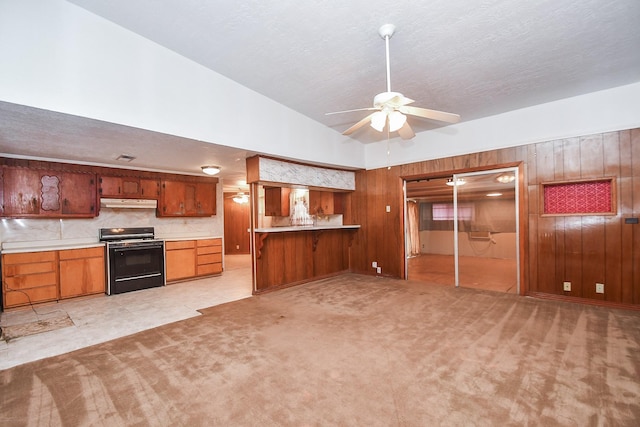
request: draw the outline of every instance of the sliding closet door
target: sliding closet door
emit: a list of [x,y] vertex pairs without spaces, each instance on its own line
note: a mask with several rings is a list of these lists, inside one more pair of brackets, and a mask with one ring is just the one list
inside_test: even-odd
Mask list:
[[518,205],[519,201],[517,168],[507,168],[495,170],[453,175],[454,193],[454,246],[455,280],[456,286],[466,287],[513,293],[519,293],[520,282],[519,277],[519,248]]

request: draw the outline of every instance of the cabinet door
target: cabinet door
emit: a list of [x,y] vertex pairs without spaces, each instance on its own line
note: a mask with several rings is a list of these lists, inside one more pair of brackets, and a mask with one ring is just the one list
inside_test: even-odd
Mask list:
[[265,195],[265,216],[290,216],[290,188],[274,187],[264,187]]
[[32,170],[24,168],[4,168],[4,216],[27,217],[33,216],[52,217],[94,217],[96,213],[96,191],[95,174],[90,174],[54,171],[40,170]]
[[56,250],[30,253],[6,254],[2,255],[2,280],[4,307],[8,308],[42,302],[56,300],[58,296],[58,262]]
[[99,182],[100,180],[100,195],[104,197],[122,197],[122,178],[118,177],[108,176],[101,176]]
[[169,282],[181,279],[196,277],[196,253],[195,242],[190,241],[192,246],[179,249],[167,249],[165,253],[166,281]]
[[216,211],[216,193],[215,184],[211,183],[203,183],[163,180],[161,186],[161,190],[159,215],[168,217],[177,216],[198,216],[202,217],[215,215]]
[[159,195],[159,181],[152,179],[140,179],[140,197],[144,199],[157,199]]
[[4,216],[32,216],[40,213],[40,171],[23,168],[3,167],[3,184],[4,182],[3,194]]
[[96,178],[94,174],[71,173],[61,173],[60,190],[62,198],[61,209],[62,216],[87,217],[94,217],[96,214]]
[[309,190],[309,202],[310,208],[309,213],[314,215],[318,214],[322,214],[327,215],[334,214],[334,193],[326,191],[321,191]]
[[199,216],[209,216],[216,215],[216,185],[209,183],[197,183],[196,190],[196,214]]
[[60,298],[66,298],[93,294],[104,293],[106,289],[105,253],[103,247],[63,250],[59,251]]
[[159,209],[161,216],[183,216],[185,213],[185,206],[186,186],[184,182],[163,180],[161,187],[161,209]]

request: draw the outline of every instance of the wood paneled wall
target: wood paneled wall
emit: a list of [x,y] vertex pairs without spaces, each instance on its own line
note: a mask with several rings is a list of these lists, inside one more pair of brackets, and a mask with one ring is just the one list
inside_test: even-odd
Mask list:
[[234,202],[233,197],[237,194],[226,192],[224,194],[224,254],[250,254],[250,235],[249,231],[250,225],[250,203],[241,204]]
[[[375,261],[382,267],[382,274],[395,277],[404,277],[404,231],[402,183],[405,178],[435,176],[507,166],[521,165],[523,183],[520,203],[522,212],[523,286],[526,293],[554,295],[564,298],[577,298],[585,301],[640,306],[640,224],[625,224],[625,218],[636,218],[640,216],[640,129],[634,129],[538,143],[522,146],[414,163],[395,167],[358,172],[356,176],[356,191],[352,196],[353,206],[353,222],[363,225],[353,243],[351,268],[358,273],[375,274],[370,262]],[[616,177],[617,214],[613,215],[557,216],[543,216],[539,210],[541,182]],[[595,283],[605,283],[605,294],[595,294]],[[563,281],[572,281],[572,292],[563,292]]]

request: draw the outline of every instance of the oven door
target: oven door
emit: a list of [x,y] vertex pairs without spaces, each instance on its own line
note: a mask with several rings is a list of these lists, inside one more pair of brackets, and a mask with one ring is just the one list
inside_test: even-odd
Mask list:
[[127,244],[112,244],[108,246],[109,284],[108,294],[116,294],[165,285],[164,244],[162,240],[152,242],[143,242]]

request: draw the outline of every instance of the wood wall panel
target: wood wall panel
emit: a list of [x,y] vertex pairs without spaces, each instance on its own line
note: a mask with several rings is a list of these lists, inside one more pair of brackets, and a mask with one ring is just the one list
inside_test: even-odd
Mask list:
[[622,221],[620,217],[604,217],[605,227],[604,231],[605,235],[605,275],[604,282],[607,286],[605,296],[605,300],[619,303],[623,302],[622,291],[623,284],[622,269],[622,262],[623,258],[621,236],[622,238]]
[[[525,274],[526,292],[543,293],[584,298],[589,300],[634,305],[640,304],[640,225],[625,223],[624,218],[640,217],[640,128],[543,142],[523,146],[420,162],[394,167],[358,172],[356,176],[356,190],[352,199],[354,223],[360,223],[362,228],[353,242],[351,269],[359,273],[374,274],[370,262],[377,261],[383,268],[383,274],[404,278],[403,218],[402,205],[402,177],[416,178],[498,167],[505,162],[523,162],[524,193],[522,203],[525,233],[522,244],[524,249],[523,270]],[[541,200],[540,187],[543,182],[615,177],[617,212],[613,215],[543,216],[540,210]],[[595,294],[595,282],[605,283],[605,294]],[[565,293],[561,285],[564,280],[572,281],[572,292]],[[384,213],[385,204],[393,207],[390,214]]]
[[556,287],[553,293],[555,293],[572,296],[576,296],[576,290],[572,287],[572,291],[565,292],[563,286],[563,282],[567,280],[565,276],[566,268],[565,256],[561,256],[566,252],[564,236],[565,224],[565,217],[555,217],[555,275],[554,280]]
[[556,248],[555,243],[556,238],[555,233],[555,218],[551,217],[539,217],[537,227],[537,251],[538,275],[535,287],[536,291],[548,293],[557,293],[557,282],[555,275]]
[[234,202],[233,197],[237,194],[226,192],[224,195],[224,249],[225,254],[250,254],[250,233],[247,231],[250,226],[250,203],[241,204]]
[[580,160],[580,147],[579,138],[571,138],[563,140],[564,164],[564,179],[566,180],[579,179],[581,175]]

